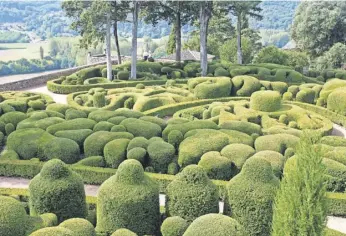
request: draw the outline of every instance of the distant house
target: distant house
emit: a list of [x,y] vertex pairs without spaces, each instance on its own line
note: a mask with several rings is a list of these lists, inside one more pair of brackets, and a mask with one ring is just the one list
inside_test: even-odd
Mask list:
[[[191,60],[200,61],[200,52],[196,51],[188,50],[185,50],[181,51],[181,59],[182,61],[187,60]],[[176,57],[176,55],[174,52],[173,54],[163,57],[159,58],[159,60],[175,61]],[[213,55],[208,54],[207,56],[208,60],[209,61],[213,60],[216,57]]]

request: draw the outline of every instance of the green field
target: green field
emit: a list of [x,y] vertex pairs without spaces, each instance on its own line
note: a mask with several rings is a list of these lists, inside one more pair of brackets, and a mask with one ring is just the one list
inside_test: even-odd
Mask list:
[[0,44],[0,61],[4,61],[17,60],[22,58],[31,59],[38,59],[40,58],[40,54],[39,49],[41,45],[44,49],[45,55],[47,55],[48,51],[48,42],[44,41],[43,42],[33,43],[12,43]]

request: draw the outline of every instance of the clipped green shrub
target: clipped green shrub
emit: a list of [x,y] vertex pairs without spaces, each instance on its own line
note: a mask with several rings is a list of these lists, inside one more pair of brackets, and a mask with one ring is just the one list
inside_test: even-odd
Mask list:
[[41,100],[32,100],[28,102],[28,106],[33,109],[36,110],[45,110],[46,107],[44,102]]
[[163,141],[156,141],[150,143],[147,148],[149,159],[149,165],[153,167],[155,171],[156,172],[163,173],[167,173],[167,169],[169,164],[173,159],[175,155],[175,150],[174,146],[170,144]]
[[105,167],[105,161],[103,157],[101,156],[92,156],[85,158],[76,163],[76,165],[81,165],[95,167]]
[[113,125],[110,131],[113,132],[126,132],[126,128],[124,126],[120,125]]
[[130,230],[123,228],[117,230],[110,236],[136,236],[138,235]]
[[100,67],[92,67],[88,68],[82,69],[75,73],[76,75],[84,81],[87,79],[95,77],[100,77],[102,76]]
[[299,137],[289,134],[274,134],[272,135],[268,135],[262,136],[256,139],[255,144],[255,148],[257,152],[267,150],[275,151],[280,153],[283,154],[287,148],[295,148],[295,147],[299,141]]
[[115,124],[105,121],[100,121],[102,122],[98,122],[94,127],[93,130],[94,132],[101,131],[111,131],[111,130],[114,125]]
[[191,164],[197,164],[204,153],[211,151],[220,151],[225,146],[229,144],[229,139],[227,135],[219,131],[206,129],[204,130],[193,130],[188,132],[189,133],[188,137],[183,140],[180,145],[179,148],[178,162],[181,167],[187,166]]
[[54,138],[49,142],[44,145],[43,146],[43,151],[45,159],[49,160],[54,159],[59,159],[63,161],[68,164],[76,163],[80,158],[80,152],[79,145],[74,141],[70,139],[64,138]]
[[68,105],[64,104],[52,103],[54,104],[49,104],[46,108],[46,110],[51,111],[53,111],[58,112],[64,115],[65,115],[66,111],[70,108]]
[[233,120],[231,121],[227,121],[220,125],[218,126],[222,129],[234,130],[237,131],[245,133],[249,135],[252,135],[253,133],[262,134],[261,127],[261,126],[256,124],[244,121],[241,121]]
[[104,148],[104,153],[105,161],[107,166],[113,168],[118,168],[119,164],[124,161],[126,157],[126,151],[128,144],[130,140],[128,139],[117,139],[107,143]]
[[315,95],[315,91],[311,89],[307,88],[305,88],[301,90],[297,93],[296,97],[296,101],[301,102],[313,104],[314,103]]
[[167,124],[165,120],[158,117],[150,116],[143,116],[138,119],[146,121],[159,125],[162,129],[162,130],[165,129],[166,125],[167,127]]
[[147,149],[148,144],[149,146],[149,142],[146,138],[142,137],[136,137],[132,139],[129,143],[127,149],[128,153],[131,149],[138,147],[140,147],[144,149]]
[[184,234],[184,236],[193,236],[197,235],[212,236],[223,236],[227,235],[231,236],[241,236],[245,235],[243,226],[233,219],[227,216],[219,214],[207,214],[197,218],[197,219],[193,221]]
[[228,158],[235,166],[238,173],[242,168],[242,167],[248,158],[255,154],[255,151],[251,146],[239,143],[234,143],[236,144],[230,144],[224,147],[221,151],[221,155]]
[[4,196],[0,196],[0,235],[7,236],[25,236],[26,234],[26,230],[28,230],[28,226],[27,223],[28,221],[25,209],[21,203],[15,199],[11,197]]
[[342,137],[336,136],[325,136],[321,138],[321,142],[322,144],[329,145],[335,147],[346,147],[346,139]]
[[[208,99],[213,98],[226,97],[230,96],[232,85],[230,78],[222,77],[215,78],[211,77],[204,77],[200,78],[197,78],[191,79],[187,82],[189,87],[193,87],[194,92],[194,96],[199,99]],[[197,83],[196,87],[194,85]]]
[[232,78],[233,87],[232,88],[232,93],[233,95],[242,96],[249,96],[254,92],[260,90],[261,86],[261,84],[257,78],[251,76],[247,76],[241,75],[243,76],[236,76]]
[[272,207],[276,191],[279,185],[279,180],[273,175],[272,168],[269,162],[260,158],[250,158],[245,163],[241,171],[238,175],[231,179],[227,186],[227,198],[226,213],[239,222],[245,228],[245,235],[270,235],[271,231],[271,224],[273,211]]
[[48,227],[36,231],[29,235],[32,236],[74,236],[74,234],[71,230],[61,227]]
[[85,139],[93,133],[93,131],[89,129],[81,129],[77,130],[64,130],[56,132],[54,135],[57,137],[70,139],[76,142],[82,150]]
[[273,151],[260,151],[253,155],[251,158],[261,158],[268,161],[271,164],[273,172],[276,177],[281,178],[285,161],[285,160],[284,156],[280,153]]
[[27,117],[28,116],[24,113],[16,111],[12,111],[14,112],[9,112],[4,114],[0,117],[0,121],[1,121],[6,124],[10,123],[13,124],[14,127],[16,127],[18,123],[26,119]]
[[145,85],[141,83],[140,83],[136,85],[136,89],[145,89]]
[[143,165],[144,165],[147,153],[147,152],[144,148],[140,147],[136,147],[134,148],[133,148],[129,151],[127,153],[127,159],[134,159],[138,161]]
[[280,94],[284,94],[288,89],[288,85],[286,83],[282,82],[271,82],[271,86],[273,91],[276,91],[280,93]]
[[215,69],[214,74],[215,77],[220,77],[224,76],[229,77],[230,75],[230,73],[225,69],[221,67],[219,67]]
[[250,108],[258,111],[269,112],[273,112],[279,110],[281,107],[281,98],[280,93],[273,91],[257,91],[259,92],[255,92],[251,95],[250,102]]
[[5,126],[5,132],[7,136],[10,135],[14,130],[15,132],[15,128],[13,124],[11,123],[7,123]]
[[119,71],[117,74],[117,79],[120,80],[128,80],[130,75],[129,71]]
[[159,190],[157,184],[144,174],[143,168],[139,162],[135,160],[125,160],[119,167],[115,175],[106,180],[101,186],[98,193],[97,204],[97,222],[96,231],[110,234],[117,230],[125,227],[130,230],[139,235],[156,235],[159,231],[160,222],[159,199]]
[[78,118],[76,119],[70,120],[56,124],[52,125],[47,128],[47,132],[51,134],[54,134],[59,131],[66,130],[75,130],[88,129],[92,130],[96,123],[96,122],[90,119],[84,118]]
[[87,114],[83,111],[82,110],[68,109],[67,111],[66,109],[65,118],[66,120],[70,120],[78,118],[87,118]]
[[99,131],[92,134],[85,139],[84,144],[84,152],[86,157],[93,156],[103,156],[104,150],[105,145],[109,142],[113,140],[120,139],[132,139],[133,137],[134,136],[130,133],[126,132],[113,132],[103,131]]
[[44,164],[39,174],[34,177],[29,184],[30,200],[30,214],[34,216],[45,213],[53,213],[57,215],[59,222],[63,221],[70,218],[85,218],[87,213],[85,193],[84,190],[84,185],[81,177],[72,171],[61,161],[57,159],[53,159]]
[[166,191],[166,212],[168,216],[179,216],[190,222],[199,217],[200,216],[210,213],[219,213],[219,208],[218,191],[216,186],[209,179],[201,167],[194,165],[189,165],[182,170],[171,183],[168,184]]
[[183,236],[183,235],[187,228],[188,228],[189,224],[186,220],[178,216],[172,216],[174,217],[169,217],[164,220],[161,226],[161,232],[162,236]]
[[59,227],[62,227],[72,231],[74,236],[96,236],[96,233],[94,227],[88,220],[80,218],[73,218],[66,220],[59,225]]
[[97,108],[101,108],[105,106],[106,104],[106,98],[104,93],[100,92],[95,92],[93,96],[93,106]]
[[124,120],[119,124],[122,125],[126,128],[127,132],[131,133],[136,137],[143,137],[148,139],[152,137],[159,136],[161,136],[162,131],[160,126],[156,124],[146,121],[138,119],[133,118],[129,118]]
[[327,109],[335,112],[342,115],[346,115],[346,104],[345,106],[346,93],[344,89],[337,89],[329,94],[327,101]]
[[168,137],[169,133],[173,130],[177,130],[181,132],[184,136],[186,132],[197,129],[218,129],[218,127],[214,122],[207,120],[193,120],[195,121],[191,121],[182,123],[169,123],[162,133],[162,136],[165,141],[168,141]]
[[212,151],[204,154],[203,155],[198,163],[198,166],[202,167],[210,179],[228,180],[232,177],[233,171],[233,165],[232,161],[228,158],[221,155],[220,154],[219,152]]
[[170,143],[172,145],[176,148],[178,148],[181,142],[183,141],[184,137],[182,133],[178,130],[172,130],[168,135],[168,143]]

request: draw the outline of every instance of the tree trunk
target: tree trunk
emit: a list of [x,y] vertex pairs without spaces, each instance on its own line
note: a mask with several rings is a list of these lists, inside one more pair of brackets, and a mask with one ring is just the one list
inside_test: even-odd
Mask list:
[[118,33],[117,20],[113,25],[114,30],[113,34],[114,32],[115,43],[117,52],[118,64],[122,64],[122,62],[120,50],[119,43]]
[[176,18],[176,60],[177,62],[181,62],[181,22],[180,5],[181,4],[178,0],[178,10]]
[[242,64],[242,55],[241,38],[241,14],[238,14],[237,19],[237,56],[238,64]]
[[110,13],[107,14],[106,32],[106,51],[107,69],[107,78],[108,80],[112,80],[112,70],[111,53],[111,31],[110,33],[111,29]]
[[208,2],[201,2],[200,11],[200,50],[201,72],[202,76],[206,76],[207,74],[208,65],[207,50],[207,35],[209,20],[211,16],[212,5]]
[[132,42],[131,63],[131,74],[130,78],[132,79],[136,79],[136,71],[137,53],[137,39],[138,21],[138,12],[139,4],[137,0],[134,0],[133,3],[134,7],[133,12],[133,16],[132,35]]

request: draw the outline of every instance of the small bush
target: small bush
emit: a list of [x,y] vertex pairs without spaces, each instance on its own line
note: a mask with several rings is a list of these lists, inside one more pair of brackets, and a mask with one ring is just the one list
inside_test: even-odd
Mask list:
[[114,125],[115,124],[105,121],[100,121],[102,122],[98,122],[94,127],[93,130],[94,132],[101,131],[111,131],[111,130]]
[[105,161],[103,157],[101,156],[92,156],[85,158],[76,163],[76,165],[81,165],[95,167],[105,167]]
[[147,148],[148,153],[149,157],[149,165],[153,167],[156,172],[163,173],[167,173],[167,169],[169,164],[173,159],[175,155],[175,150],[174,146],[168,143],[161,141],[156,141],[150,143]]
[[144,137],[148,139],[152,137],[159,136],[161,136],[162,131],[160,126],[156,124],[142,120],[133,118],[129,118],[124,120],[119,124],[124,126],[128,132],[132,133],[135,137]]
[[70,218],[85,218],[87,213],[84,186],[81,177],[72,171],[60,160],[55,159],[45,163],[41,170],[41,172],[32,179],[29,186],[30,198],[30,214],[34,216],[45,213],[53,213],[57,215],[59,222],[63,221]]
[[253,133],[262,134],[261,127],[261,126],[256,124],[244,121],[239,121],[233,120],[235,121],[228,121],[220,125],[220,128],[223,129],[234,130],[245,133],[249,135],[252,135]]
[[47,132],[51,134],[54,134],[59,131],[68,130],[75,130],[88,129],[92,130],[96,122],[90,119],[84,118],[79,118],[71,120],[52,125],[47,128]]
[[202,167],[210,179],[228,180],[232,177],[233,167],[232,161],[228,158],[223,156],[221,156],[219,152],[211,151],[213,152],[208,152],[204,154],[203,155],[198,163],[198,166]]
[[105,106],[106,104],[106,99],[105,94],[100,92],[96,92],[93,96],[93,103],[94,107],[99,108],[101,108]]
[[5,126],[5,132],[7,136],[10,135],[14,130],[15,132],[15,128],[13,124],[11,123],[7,123]]
[[96,231],[110,234],[119,229],[126,228],[140,235],[156,235],[159,231],[160,220],[159,201],[159,189],[155,182],[145,175],[143,168],[139,162],[135,160],[125,160],[119,167],[115,175],[106,180],[101,186],[98,193],[97,204],[97,215],[98,215]]
[[83,151],[83,144],[86,138],[92,134],[93,132],[92,130],[88,129],[81,129],[79,130],[64,130],[56,132],[55,135],[57,137],[70,139],[76,142]]
[[255,150],[250,146],[244,144],[238,143],[234,144],[231,144],[224,147],[221,151],[221,155],[228,158],[235,166],[237,170],[238,173],[248,158],[255,154]]
[[178,216],[172,216],[174,217],[169,217],[164,220],[161,226],[161,230],[162,236],[183,236],[184,232],[185,232],[189,225],[187,221],[182,218]]
[[343,88],[339,90],[336,90],[330,93],[327,100],[327,109],[333,111],[342,115],[346,115],[346,104],[345,106],[346,93]]
[[36,231],[29,235],[32,236],[74,236],[73,232],[68,229],[61,227],[48,227]]
[[314,102],[315,97],[315,93],[314,90],[308,88],[304,88],[304,89],[299,91],[296,96],[296,101],[301,102],[313,104]]
[[107,166],[113,168],[118,168],[119,164],[124,161],[126,157],[126,151],[128,144],[130,140],[128,139],[117,139],[107,143],[104,148],[104,153],[105,161]]
[[59,225],[59,227],[62,227],[68,229],[72,231],[74,236],[96,236],[96,233],[94,228],[92,224],[88,221],[84,219],[78,218],[74,218],[66,220]]
[[210,213],[219,213],[219,208],[218,191],[216,186],[209,180],[203,169],[195,165],[189,165],[167,186],[166,193],[166,212],[168,216],[179,216],[191,222],[192,221],[200,216]]
[[54,104],[49,104],[46,109],[46,110],[51,111],[59,112],[60,113],[64,115],[65,115],[66,111],[70,108],[68,105],[63,104],[53,103]]
[[87,114],[84,111],[72,109],[68,109],[65,114],[65,118],[66,120],[70,120],[78,118],[87,118]]
[[257,91],[259,92],[255,92],[251,95],[250,102],[250,108],[259,111],[267,112],[271,112],[279,110],[281,107],[281,97],[279,93],[278,92],[270,91]]
[[134,138],[129,142],[127,150],[128,152],[132,149],[138,147],[140,147],[144,149],[147,149],[148,144],[149,146],[149,142],[146,138],[142,137],[136,137]]
[[254,92],[260,90],[261,86],[261,84],[257,78],[250,76],[236,76],[232,78],[233,87],[232,88],[232,94],[239,96],[249,96]]
[[192,222],[190,226],[189,226],[183,236],[194,236],[198,235],[211,236],[223,236],[228,235],[237,236],[241,236],[245,235],[243,227],[235,220],[227,216],[219,214],[208,214],[201,216]]
[[136,148],[132,148],[129,152],[128,150],[127,157],[127,159],[134,159],[138,161],[143,165],[144,165],[147,152],[144,148],[140,147],[134,147]]
[[131,74],[127,71],[119,71],[117,74],[117,79],[120,80],[128,80],[130,75]]
[[117,230],[110,236],[137,236],[137,234],[129,230],[124,228],[121,228]]
[[178,130],[172,130],[168,135],[168,143],[170,143],[172,145],[176,148],[178,148],[181,142],[183,141],[184,137],[182,133]]
[[59,159],[63,161],[68,164],[76,163],[80,158],[80,152],[79,145],[74,141],[70,139],[64,138],[55,138],[43,146],[44,157],[48,160],[55,159]]

